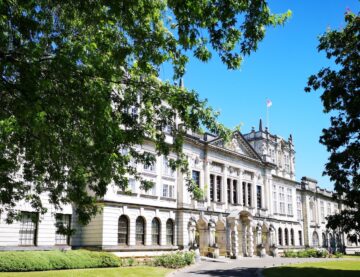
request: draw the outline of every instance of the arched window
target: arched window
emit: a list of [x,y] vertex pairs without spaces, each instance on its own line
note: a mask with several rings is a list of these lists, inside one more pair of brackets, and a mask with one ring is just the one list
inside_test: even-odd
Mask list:
[[295,244],[294,231],[292,228],[290,231],[290,237],[291,245],[294,246]]
[[317,247],[318,245],[319,247],[319,239],[318,235],[316,231],[313,232],[312,240],[313,246]]
[[288,235],[288,230],[286,227],[284,231],[285,245],[289,246],[287,245],[289,245],[289,241],[288,237],[289,233]]
[[299,245],[302,246],[302,231],[298,231],[299,241]]
[[168,219],[166,223],[166,241],[167,245],[173,245],[174,243],[174,226],[173,221],[172,219]]
[[129,225],[128,218],[124,215],[123,215],[119,217],[118,224],[118,244],[121,245],[128,245],[128,241]]
[[144,245],[145,243],[145,221],[143,217],[139,216],[136,220],[136,244],[139,245]]
[[160,243],[160,223],[158,219],[156,218],[155,217],[152,221],[152,245],[159,245]]
[[322,233],[322,245],[323,247],[327,247],[327,241],[326,234],[324,233]]
[[333,235],[331,234],[329,234],[330,244],[331,247],[335,247],[335,240]]
[[278,239],[279,245],[283,245],[282,233],[282,229],[280,227],[278,230]]

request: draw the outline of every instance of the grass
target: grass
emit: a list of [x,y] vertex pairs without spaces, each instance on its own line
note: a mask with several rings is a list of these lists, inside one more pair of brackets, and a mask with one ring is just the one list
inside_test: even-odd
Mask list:
[[297,277],[316,277],[346,277],[356,277],[360,276],[360,262],[355,260],[342,260],[337,261],[315,262],[307,263],[303,263],[294,265],[279,267],[265,269],[263,273],[265,277],[282,277],[286,276]]
[[86,269],[68,270],[46,271],[28,272],[4,273],[0,273],[0,277],[45,277],[49,276],[54,277],[102,277],[136,277],[140,276],[147,277],[160,277],[164,276],[172,270],[164,268],[158,267],[124,267],[122,268],[116,268]]

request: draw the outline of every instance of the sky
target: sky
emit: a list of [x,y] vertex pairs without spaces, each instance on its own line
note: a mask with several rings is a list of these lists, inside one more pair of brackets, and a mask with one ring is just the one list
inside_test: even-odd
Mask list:
[[[296,154],[295,162],[296,172],[296,179],[300,180],[302,176],[307,176],[318,180],[319,186],[332,190],[333,185],[327,176],[322,176],[323,169],[329,155],[323,145],[318,142],[323,129],[329,126],[330,115],[323,113],[323,107],[320,99],[321,91],[308,93],[304,92],[308,77],[317,72],[323,67],[332,65],[332,62],[326,59],[324,53],[317,52],[318,36],[324,33],[327,28],[338,29],[344,26],[344,14],[348,8],[355,12],[359,12],[360,2],[355,0],[269,0],[270,11],[277,13],[284,12],[289,9],[293,12],[291,19],[283,26],[268,29],[265,38],[259,45],[259,49],[246,58],[240,70],[229,71],[215,54],[210,62],[202,63],[191,56],[184,79],[185,88],[196,90],[202,99],[207,99],[210,106],[221,112],[219,121],[232,129],[242,122],[242,134],[250,131],[252,126],[258,128],[260,118],[266,123],[266,100],[270,99],[273,104],[269,112],[269,126],[270,132],[287,139],[292,133]],[[163,67],[161,77],[167,76],[170,71]]]

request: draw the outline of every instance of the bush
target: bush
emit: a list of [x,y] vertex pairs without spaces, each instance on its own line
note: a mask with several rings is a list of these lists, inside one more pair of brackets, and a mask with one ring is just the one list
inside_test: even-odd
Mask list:
[[49,270],[66,269],[89,268],[112,267],[118,267],[120,264],[120,260],[114,255],[110,253],[79,250],[74,251],[68,251],[64,252],[58,251],[10,251],[0,252],[0,272],[4,271],[8,272],[13,271],[38,271]]
[[334,255],[336,258],[340,258],[343,257],[343,253],[339,252],[335,252]]
[[297,252],[289,250],[290,251],[284,251],[284,257],[292,258],[297,257]]
[[284,251],[284,257],[287,257],[296,258],[294,257],[303,258],[313,257],[318,258],[323,258],[328,257],[329,254],[327,250],[318,250],[311,248],[307,248],[309,249],[299,251],[297,252],[291,250],[287,251]]
[[180,252],[169,254],[162,255],[154,258],[154,265],[156,266],[160,266],[168,268],[180,268],[191,264],[194,263],[194,259],[195,255],[193,251],[189,251],[191,252]]

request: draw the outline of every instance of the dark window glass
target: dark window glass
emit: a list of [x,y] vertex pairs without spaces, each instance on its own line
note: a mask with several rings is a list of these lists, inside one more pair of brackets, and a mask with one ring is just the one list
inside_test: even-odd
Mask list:
[[248,206],[251,207],[252,207],[251,194],[252,196],[252,185],[249,183],[247,184],[248,188]]
[[228,203],[232,203],[231,200],[231,179],[227,179],[227,199]]
[[257,186],[257,208],[260,209],[262,208],[262,190],[261,186]]
[[168,219],[166,223],[166,239],[167,245],[173,245],[174,243],[174,225],[172,220],[170,219]]
[[294,246],[295,244],[294,234],[294,230],[292,228],[290,231],[290,235],[291,245]]
[[284,233],[285,241],[285,245],[289,245],[288,234],[288,230],[289,229],[285,228]]
[[282,229],[280,227],[278,230],[278,239],[279,245],[283,245],[282,233]]
[[217,176],[216,180],[217,178],[217,202],[221,202],[221,191],[222,187],[221,186],[222,180],[221,176]]
[[[57,214],[56,217],[56,225],[60,225],[62,224],[65,228],[69,228],[71,225],[71,215],[61,214]],[[69,235],[60,234],[56,232],[55,235],[55,244],[60,245],[69,245]]]
[[300,231],[298,231],[299,239],[299,245],[302,246],[302,232]]
[[233,203],[237,204],[238,202],[237,196],[238,192],[237,184],[237,180],[233,180]]
[[38,214],[33,212],[21,212],[21,218],[19,234],[19,241],[20,245],[27,246],[37,245],[36,244],[37,228],[39,227],[37,226],[38,220]]
[[118,244],[123,245],[128,245],[128,239],[129,225],[128,218],[124,215],[123,215],[119,217],[118,224]]
[[246,206],[246,184],[244,181],[242,184],[242,194],[243,202],[243,206]]
[[210,200],[213,201],[215,200],[214,194],[215,190],[215,179],[214,175],[211,174],[210,177]]
[[198,187],[200,187],[200,172],[198,171],[193,170],[192,173],[192,177],[193,181],[197,184]]
[[139,245],[144,245],[145,243],[145,222],[143,217],[138,217],[136,221],[136,244]]
[[158,219],[156,218],[154,218],[152,222],[152,244],[155,245],[159,245],[160,243],[160,223]]

